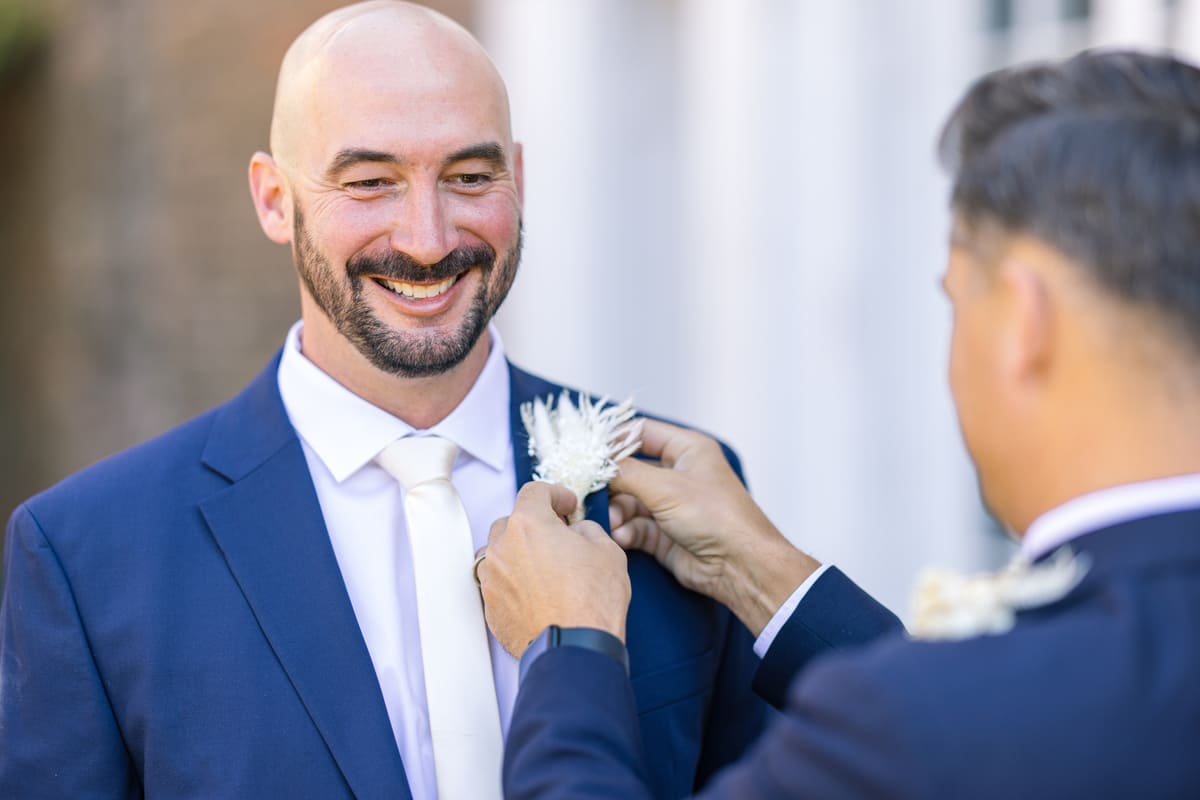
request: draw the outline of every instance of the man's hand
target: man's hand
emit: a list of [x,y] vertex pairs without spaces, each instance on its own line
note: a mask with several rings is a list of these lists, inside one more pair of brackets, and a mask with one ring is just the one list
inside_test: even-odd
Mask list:
[[613,539],[627,549],[638,549],[653,555],[682,585],[723,602],[756,636],[793,591],[820,565],[788,542],[750,497],[727,462],[719,445],[707,435],[646,419],[641,453],[660,462],[656,464],[630,457],[622,462],[620,475],[610,484]]
[[577,505],[573,492],[560,486],[536,482],[526,484],[518,494],[512,516],[495,521],[491,529],[486,555],[477,571],[484,600],[485,618],[490,629],[507,651],[519,658],[532,640],[547,626],[596,628],[610,633],[624,641],[626,617],[631,594],[625,554],[596,523],[584,521],[568,526],[562,521]]

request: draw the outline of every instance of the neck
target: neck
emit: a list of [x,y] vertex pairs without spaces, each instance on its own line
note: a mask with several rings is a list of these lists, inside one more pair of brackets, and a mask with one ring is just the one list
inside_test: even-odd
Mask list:
[[324,372],[350,391],[419,430],[431,428],[450,414],[468,394],[485,366],[490,352],[490,337],[485,330],[462,363],[441,374],[416,378],[399,376],[382,371],[369,362],[350,342],[340,335],[317,335],[314,329],[323,325],[332,329],[332,323],[323,317],[309,320],[314,315],[305,315],[300,347],[305,356]]
[[1172,402],[1154,403],[1143,397],[1137,407],[1109,413],[1078,413],[1074,422],[1058,421],[1056,433],[1044,437],[1041,447],[1025,458],[1018,477],[1024,500],[1017,512],[1007,515],[1009,524],[1022,535],[1038,516],[1081,495],[1122,485],[1200,472],[1200,404]]

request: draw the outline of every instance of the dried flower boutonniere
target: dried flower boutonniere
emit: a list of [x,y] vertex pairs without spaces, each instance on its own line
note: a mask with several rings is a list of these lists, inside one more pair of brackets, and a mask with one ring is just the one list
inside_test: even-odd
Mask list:
[[931,640],[958,640],[985,634],[1000,634],[1009,631],[1015,624],[1016,612],[1052,603],[1063,597],[1080,582],[1088,567],[1086,558],[1076,556],[1065,546],[1047,560],[1035,564],[1019,558],[999,572],[965,576],[942,569],[928,569],[919,577],[914,597],[911,633],[913,638]]
[[595,402],[580,393],[578,405],[572,403],[569,392],[564,389],[556,404],[553,396],[522,404],[520,411],[523,423],[529,436],[529,452],[536,462],[535,479],[560,484],[572,490],[580,500],[570,522],[582,520],[584,498],[607,485],[617,475],[617,462],[637,451],[641,444],[642,422],[634,419],[635,411],[630,400],[620,404],[612,404],[606,399]]

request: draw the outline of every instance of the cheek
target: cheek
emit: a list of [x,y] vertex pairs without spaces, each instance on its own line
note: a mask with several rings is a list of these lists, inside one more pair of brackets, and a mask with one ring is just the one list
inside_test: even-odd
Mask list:
[[[952,336],[948,362],[948,377],[950,389],[957,409],[961,407],[966,382],[965,367],[960,334],[956,333]],[[961,419],[961,409],[959,413]]]
[[508,249],[517,237],[521,218],[521,208],[515,190],[506,189],[496,191],[483,196],[471,198],[463,198],[457,202],[454,211],[454,218],[458,227],[475,234],[501,252]]
[[389,216],[385,202],[372,203],[331,203],[320,210],[320,214],[311,220],[306,218],[306,226],[314,246],[334,263],[342,264],[382,239],[386,240],[392,228],[389,222],[395,215]]
[[981,385],[984,371],[980,359],[979,348],[975,346],[969,329],[960,323],[956,323],[951,340],[949,360],[949,382],[963,436],[970,448],[978,427],[975,423],[981,412],[980,406],[987,389]]
[[991,341],[984,330],[959,323],[952,338],[949,368],[949,377],[962,439],[982,481],[990,486],[993,462],[1010,446],[1011,430],[1003,399],[1003,385],[997,378],[997,371],[992,354]]

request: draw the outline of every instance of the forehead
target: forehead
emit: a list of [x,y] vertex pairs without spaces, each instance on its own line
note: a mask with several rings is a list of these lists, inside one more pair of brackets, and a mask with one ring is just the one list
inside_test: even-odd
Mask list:
[[347,148],[366,148],[391,153],[406,160],[438,159],[450,152],[488,140],[510,145],[507,99],[497,74],[485,55],[453,40],[429,41],[420,44],[348,31],[329,42],[323,53],[309,64],[302,82],[305,111],[297,139],[307,162],[327,162],[336,153]]

